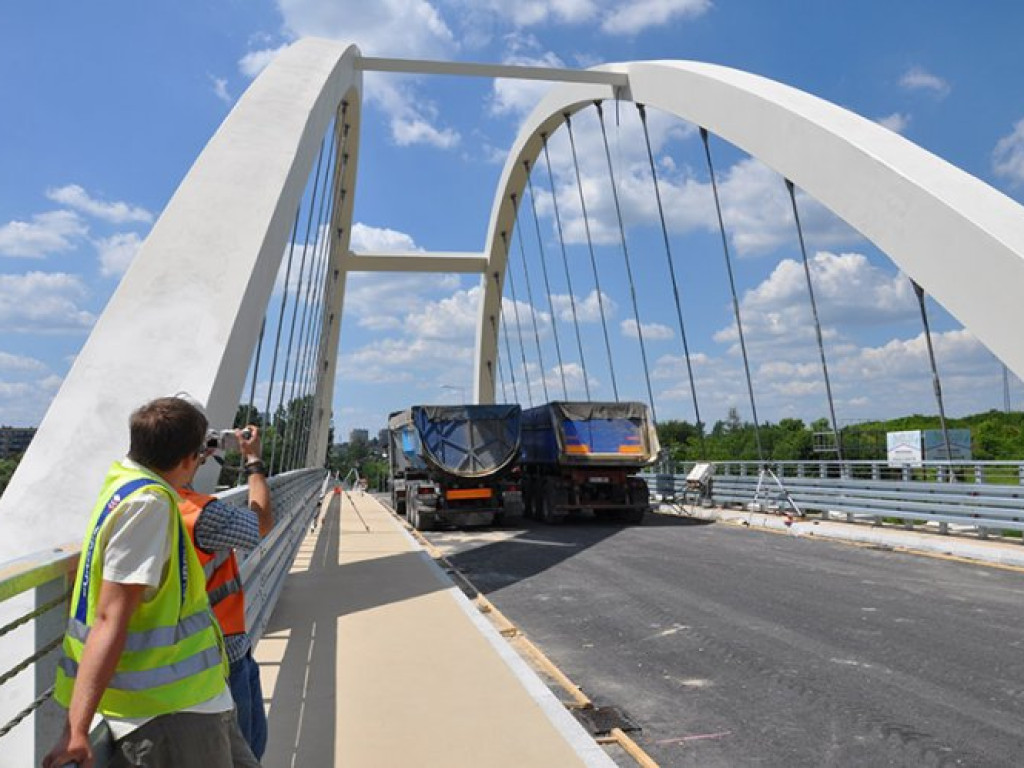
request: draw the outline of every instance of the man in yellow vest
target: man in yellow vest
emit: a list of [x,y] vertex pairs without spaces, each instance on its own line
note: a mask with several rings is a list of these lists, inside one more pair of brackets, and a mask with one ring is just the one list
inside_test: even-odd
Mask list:
[[226,683],[227,665],[223,638],[210,609],[201,566],[179,513],[179,498],[174,488],[191,480],[205,453],[207,422],[202,412],[184,399],[173,397],[157,399],[135,410],[130,419],[130,449],[127,457],[112,464],[88,525],[70,605],[70,615],[54,689],[54,698],[68,710],[63,734],[43,762],[44,768],[57,768],[70,764],[91,768],[94,760],[88,734],[95,713],[103,714],[115,740],[111,767],[142,766],[149,768],[252,768],[259,765],[237,727],[232,699]]
[[[259,431],[253,424],[236,432],[248,487],[248,508],[225,504],[213,496],[199,493],[188,487],[178,487],[181,514],[206,576],[208,596],[215,615],[223,632],[230,666],[229,685],[234,700],[240,729],[257,759],[261,759],[266,747],[267,725],[258,665],[253,658],[245,623],[245,600],[235,548],[252,550],[273,528],[271,496],[262,459]],[[208,454],[219,450],[215,437],[208,445]]]

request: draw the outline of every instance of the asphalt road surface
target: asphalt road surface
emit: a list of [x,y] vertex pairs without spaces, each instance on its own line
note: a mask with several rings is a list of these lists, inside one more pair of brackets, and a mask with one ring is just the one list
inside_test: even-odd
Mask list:
[[1024,766],[1024,573],[932,558],[650,514],[643,526],[625,527],[592,521],[551,527],[526,521],[520,528],[429,533],[430,540],[600,706],[618,707],[642,728],[635,740],[662,766]]

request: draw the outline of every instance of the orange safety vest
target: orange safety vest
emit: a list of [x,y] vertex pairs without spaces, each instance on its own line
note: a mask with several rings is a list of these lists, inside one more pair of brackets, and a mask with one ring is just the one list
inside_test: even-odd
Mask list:
[[246,632],[244,595],[240,573],[234,550],[229,548],[208,552],[202,549],[196,540],[194,528],[201,512],[216,497],[185,489],[176,489],[182,500],[179,506],[181,514],[206,578],[206,587],[210,604],[224,634],[231,635]]

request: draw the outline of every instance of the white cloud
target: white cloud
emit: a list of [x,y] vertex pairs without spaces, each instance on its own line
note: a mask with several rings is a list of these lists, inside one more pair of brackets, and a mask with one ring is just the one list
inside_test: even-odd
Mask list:
[[13,354],[0,351],[0,372],[39,372],[47,370],[46,365],[40,361],[34,358]]
[[240,73],[249,78],[254,78],[259,74],[284,50],[288,47],[288,43],[277,47],[271,47],[248,52],[238,62]]
[[363,54],[374,56],[400,56],[408,58],[434,57],[449,54],[456,45],[455,38],[435,4],[422,0],[379,0],[370,4],[359,0],[276,0],[284,21],[285,31],[290,40],[310,36],[354,42],[358,44]]
[[412,237],[406,233],[391,229],[374,227],[358,222],[353,225],[350,244],[351,249],[356,252],[419,252],[424,250],[417,245]]
[[22,426],[38,425],[44,415],[63,380],[60,376],[51,374],[24,381],[10,381],[0,380],[0,424]]
[[410,336],[434,340],[453,340],[472,347],[479,315],[480,297],[480,287],[474,287],[468,290],[460,290],[451,296],[423,305],[421,310],[407,315],[404,323],[406,331]]
[[0,227],[0,255],[14,257],[41,258],[51,254],[69,251],[76,247],[76,241],[87,235],[88,229],[79,216],[71,211],[53,211],[34,215],[31,222],[12,221]]
[[[361,53],[372,56],[451,59],[457,51],[459,45],[437,7],[426,0],[385,0],[368,4],[357,0],[336,0],[330,3],[319,0],[278,0],[277,4],[284,21],[284,37],[289,41],[307,37],[318,37],[358,43]],[[424,144],[442,149],[449,149],[459,144],[460,136],[453,128],[436,125],[436,110],[410,85],[408,77],[368,73],[364,80],[366,98],[384,109],[389,119],[393,140],[400,146]],[[255,77],[285,48],[288,44],[278,47],[268,47],[248,52],[239,62],[239,70],[248,77]]]
[[137,233],[118,233],[106,238],[102,238],[94,242],[99,255],[101,274],[107,277],[120,277],[125,273],[135,257],[141,244],[141,239]]
[[[576,319],[580,322],[587,323],[598,322],[601,316],[602,306],[606,317],[614,317],[618,309],[617,303],[606,293],[602,291],[599,298],[596,289],[591,291],[584,299],[575,298]],[[551,300],[552,304],[559,319],[564,322],[573,322],[572,302],[568,294],[551,294]]]
[[86,296],[87,291],[80,277],[64,273],[31,272],[23,275],[0,274],[0,331],[23,333],[59,333],[86,331],[95,323],[95,315],[78,307],[77,303]]
[[223,102],[230,105],[234,100],[227,87],[227,79],[215,77],[211,74],[209,77],[212,89],[216,97]]
[[900,85],[908,90],[922,90],[931,92],[940,98],[946,97],[952,88],[947,81],[927,71],[921,67],[915,66],[904,73],[900,80]]
[[[674,338],[674,331],[669,327],[659,323],[642,323],[641,326],[644,342],[653,341],[668,340]],[[620,329],[622,336],[630,338],[638,338],[636,319],[630,318],[623,320],[620,324]]]
[[1014,126],[1012,132],[1000,139],[992,153],[993,170],[996,175],[1006,179],[1014,186],[1024,184],[1024,119],[1020,119]]
[[462,21],[471,29],[476,30],[475,37],[482,37],[478,29],[493,26],[494,17],[510,24],[516,29],[550,27],[554,25],[597,25],[602,32],[611,35],[631,35],[655,25],[663,26],[678,20],[698,18],[712,8],[712,0],[521,0],[517,2],[504,2],[500,0],[462,0],[453,4],[465,17]]
[[91,197],[80,185],[72,184],[63,187],[48,189],[46,195],[50,199],[86,214],[114,224],[135,223],[149,223],[153,221],[153,214],[146,209],[123,202],[104,202]]
[[449,128],[440,129],[432,125],[424,118],[420,116],[398,116],[391,119],[392,136],[398,146],[408,146],[420,144],[426,144],[442,149],[449,149],[457,145],[461,139],[457,131]]
[[713,6],[710,0],[635,0],[631,2],[610,4],[601,23],[601,30],[608,34],[619,35],[632,35],[653,26],[661,26],[680,19],[699,18]]
[[877,118],[876,122],[894,132],[901,134],[906,130],[909,125],[912,117],[906,113],[895,112],[887,116]]

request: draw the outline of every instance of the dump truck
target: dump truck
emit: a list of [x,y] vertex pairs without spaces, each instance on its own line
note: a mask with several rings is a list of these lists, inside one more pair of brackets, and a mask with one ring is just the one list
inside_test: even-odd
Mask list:
[[457,526],[501,524],[505,519],[522,515],[522,501],[518,463],[520,447],[521,407],[517,405],[417,405],[390,415],[388,424],[392,507],[420,531],[447,524]]
[[598,517],[616,517],[630,523],[640,523],[650,506],[648,485],[636,473],[657,460],[660,449],[659,441],[646,404],[638,402],[575,402],[555,401],[523,411],[521,467],[524,515],[552,524],[589,511]]

